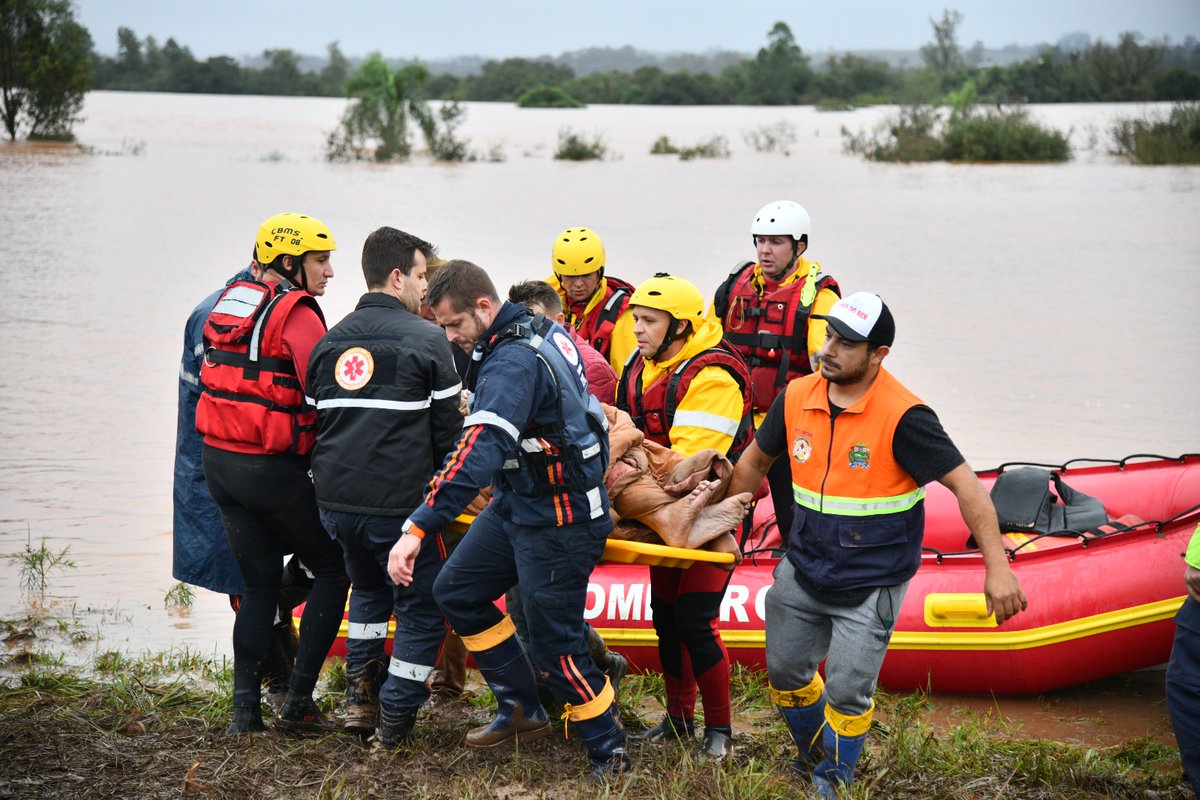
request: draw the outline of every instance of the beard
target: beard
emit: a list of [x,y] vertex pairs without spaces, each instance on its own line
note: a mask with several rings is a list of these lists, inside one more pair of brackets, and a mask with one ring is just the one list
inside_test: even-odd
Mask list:
[[842,385],[856,383],[865,377],[868,373],[870,361],[864,358],[861,363],[848,366],[842,365],[836,373],[830,374],[827,370],[831,366],[823,360],[821,366],[821,373],[824,378],[831,383]]

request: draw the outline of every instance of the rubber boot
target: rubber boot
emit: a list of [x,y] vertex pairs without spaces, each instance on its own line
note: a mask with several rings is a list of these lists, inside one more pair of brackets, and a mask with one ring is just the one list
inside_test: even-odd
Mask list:
[[552,732],[552,725],[539,699],[536,677],[531,663],[517,636],[511,619],[506,616],[499,624],[477,635],[462,637],[468,650],[472,652],[477,667],[497,699],[497,713],[489,724],[472,730],[467,734],[466,745],[477,748],[493,748],[513,740],[526,741],[542,738]]
[[267,655],[263,662],[262,685],[267,703],[277,715],[286,697],[298,644],[297,637],[290,614],[284,619],[278,619],[273,628],[271,641]]
[[733,751],[732,732],[730,726],[705,726],[701,754],[709,760],[720,761],[732,755]]
[[822,732],[822,741],[824,756],[813,770],[813,786],[821,800],[837,800],[839,789],[844,789],[852,783],[856,767],[864,746],[873,713],[873,706],[864,714],[852,717],[841,714],[827,704],[826,713],[827,725]]
[[394,710],[385,705],[379,708],[379,723],[377,731],[377,742],[381,747],[393,749],[410,740],[417,716],[417,709],[399,710]]
[[374,659],[362,664],[354,664],[347,672],[347,699],[343,725],[347,731],[366,737],[375,730],[377,718],[380,712],[379,697],[380,689],[386,678],[387,669],[384,663]]
[[689,740],[695,737],[695,719],[678,717],[667,714],[659,723],[642,733],[638,738],[642,741],[657,744],[665,742]]
[[238,735],[251,732],[262,731],[266,730],[261,713],[261,706],[257,704],[253,706],[237,707],[233,708],[233,718],[226,730],[227,735]]
[[585,625],[585,638],[589,653],[593,661],[605,674],[609,679],[615,694],[619,697],[620,683],[628,671],[628,662],[622,655],[609,649],[601,636],[591,625]]
[[826,723],[825,714],[826,703],[823,680],[817,672],[811,683],[802,689],[782,691],[770,686],[770,694],[786,724],[797,749],[798,754],[792,765],[793,772],[798,776],[807,780],[811,777],[812,771],[823,755],[821,745],[821,732]]
[[569,719],[585,745],[593,768],[589,776],[592,781],[605,782],[629,771],[632,767],[626,745],[626,735],[620,716],[619,708],[614,699],[611,683],[606,679],[605,686],[594,700],[581,706],[566,705],[563,717]]

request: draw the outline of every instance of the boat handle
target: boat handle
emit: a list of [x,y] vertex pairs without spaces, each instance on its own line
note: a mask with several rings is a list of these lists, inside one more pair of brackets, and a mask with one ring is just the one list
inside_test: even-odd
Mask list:
[[988,612],[984,593],[931,593],[925,596],[924,609],[924,622],[929,627],[997,627],[994,614]]

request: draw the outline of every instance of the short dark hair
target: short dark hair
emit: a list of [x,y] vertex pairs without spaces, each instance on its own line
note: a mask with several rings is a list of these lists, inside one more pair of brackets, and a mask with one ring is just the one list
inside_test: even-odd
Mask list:
[[410,275],[414,263],[415,252],[419,251],[428,259],[434,255],[436,248],[429,242],[395,228],[384,226],[371,233],[364,243],[361,260],[364,277],[368,288],[375,289],[386,285],[388,277],[394,269],[399,268],[404,275]]
[[486,297],[498,305],[500,300],[494,284],[486,272],[480,267],[469,261],[454,259],[439,267],[435,275],[428,285],[426,293],[425,303],[432,308],[445,300],[449,301],[454,312],[459,313],[466,311],[472,307],[479,298]]
[[512,302],[527,305],[532,303],[541,306],[547,316],[553,318],[564,311],[562,300],[557,291],[543,280],[530,280],[515,284],[509,289],[508,300]]

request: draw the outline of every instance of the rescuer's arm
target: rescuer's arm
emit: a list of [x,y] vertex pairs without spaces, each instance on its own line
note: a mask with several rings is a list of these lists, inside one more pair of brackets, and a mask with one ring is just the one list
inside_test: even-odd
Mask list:
[[984,590],[988,611],[994,612],[998,625],[1027,608],[1027,599],[1009,565],[1007,553],[1004,549],[996,513],[986,489],[967,463],[963,462],[937,480],[953,492],[958,501],[961,514],[984,560],[986,572]]

